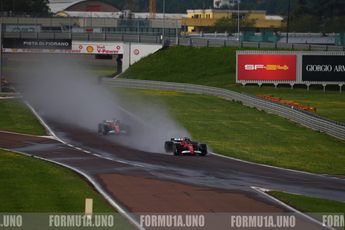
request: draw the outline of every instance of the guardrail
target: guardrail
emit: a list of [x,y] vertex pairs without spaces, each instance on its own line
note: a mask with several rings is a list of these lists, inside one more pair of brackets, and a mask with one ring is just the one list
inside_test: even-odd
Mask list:
[[[345,51],[345,46],[328,45],[289,43],[284,43],[276,42],[278,43],[262,42],[241,42],[231,39],[204,38],[200,37],[187,37],[177,34],[171,35],[169,36],[165,35],[164,40],[169,40],[171,45],[176,45],[196,47],[232,47],[251,48],[274,49],[302,50],[317,51]],[[67,39],[87,41],[117,41],[128,42],[151,43],[162,43],[162,38],[160,34],[154,34],[138,32],[127,33],[101,32],[97,33],[71,32],[45,32],[3,32],[3,38],[19,38],[42,39]]]
[[317,116],[283,105],[268,101],[252,96],[225,89],[207,86],[198,85],[181,83],[164,82],[141,80],[117,79],[103,79],[103,84],[115,87],[129,88],[148,89],[170,90],[179,91],[190,93],[203,94],[221,97],[227,100],[236,101],[240,102],[244,105],[266,111],[266,112],[278,115],[317,131],[323,132],[341,140],[345,140],[345,124]]

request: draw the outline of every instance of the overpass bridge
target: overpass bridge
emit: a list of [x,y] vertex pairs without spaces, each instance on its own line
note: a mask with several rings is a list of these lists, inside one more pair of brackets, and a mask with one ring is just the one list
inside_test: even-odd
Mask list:
[[[225,36],[221,34],[196,35],[186,35],[180,19],[127,19],[115,18],[71,17],[67,18],[61,17],[39,18],[17,17],[0,17],[0,23],[3,31],[2,38],[19,38],[42,39],[69,39],[81,41],[104,41],[108,42],[119,41],[129,43],[134,42],[138,43],[161,44],[168,40],[170,45],[177,45],[203,47],[235,47],[260,48],[302,50],[321,51],[345,51],[345,46],[340,46],[329,44],[306,43],[300,39],[295,40],[291,39],[289,43],[279,42],[245,42],[236,40],[237,36]],[[321,34],[304,34],[306,39],[310,35],[315,41],[315,36],[320,38]],[[289,37],[297,36],[296,33],[290,33]]]

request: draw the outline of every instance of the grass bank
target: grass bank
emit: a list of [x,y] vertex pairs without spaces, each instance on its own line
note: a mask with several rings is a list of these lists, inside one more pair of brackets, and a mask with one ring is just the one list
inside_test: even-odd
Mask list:
[[217,153],[255,162],[282,167],[318,173],[322,173],[338,175],[345,175],[345,143],[337,140],[329,136],[295,124],[283,118],[250,108],[243,106],[239,103],[231,102],[215,97],[167,91],[149,90],[123,90],[121,95],[134,104],[137,97],[161,106],[166,106],[174,118],[189,131],[194,139],[205,142]]
[[94,198],[94,211],[99,213],[102,212],[115,212],[99,194],[92,189],[89,185],[76,174],[65,168],[36,159],[5,151],[0,150],[0,183],[7,186],[0,186],[0,212],[84,212],[84,198]]
[[[62,167],[33,158],[24,156],[14,153],[0,150],[0,184],[5,185],[0,187],[0,212],[84,212],[84,198],[94,198],[94,211],[99,213],[102,212],[114,212],[110,205],[86,182],[77,174],[69,170]],[[45,130],[26,106],[19,100],[0,100],[0,130],[3,130],[38,135],[45,135]]]
[[29,134],[36,135],[45,135],[45,130],[28,108],[19,100],[13,99],[6,100],[0,100],[0,130]]
[[297,209],[305,213],[341,213],[345,214],[345,203],[324,199],[312,197],[301,195],[291,194],[283,192],[273,191],[271,191],[267,193],[271,195],[273,195],[272,196]]
[[256,86],[243,87],[235,84],[236,58],[236,48],[209,48],[205,47],[201,48],[185,47],[179,46],[163,50],[149,56],[141,60],[124,73],[123,77],[137,79],[154,80],[174,82],[191,83],[226,88],[240,92],[244,92],[252,94],[271,94],[289,100],[293,100],[300,103],[316,107],[318,114],[339,121],[345,122],[345,93],[340,93],[336,91],[330,91],[324,92],[320,89],[316,90],[295,89],[267,87],[260,88]]

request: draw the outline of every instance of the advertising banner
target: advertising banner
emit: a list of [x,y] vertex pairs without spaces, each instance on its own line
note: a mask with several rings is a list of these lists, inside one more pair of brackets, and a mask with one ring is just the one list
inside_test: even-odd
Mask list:
[[71,39],[33,39],[13,38],[4,38],[3,41],[3,46],[4,48],[15,49],[46,49],[51,50],[49,49],[58,50],[70,50],[72,47],[72,43]]
[[92,54],[123,54],[123,43],[121,42],[91,42],[73,41],[72,50],[73,53]]
[[[57,48],[52,46],[50,47],[38,46],[34,45],[28,46],[26,44],[25,48],[20,45],[16,46],[15,43],[6,43],[11,45],[4,46],[3,52],[8,53],[62,53],[85,54],[123,54],[124,49],[123,48],[123,42],[93,42],[73,41],[68,49]],[[62,41],[61,39],[56,41]],[[37,40],[34,41],[37,42]]]
[[302,55],[302,81],[312,81],[333,82],[345,82],[345,55]]
[[237,61],[237,80],[260,81],[296,81],[297,76],[296,72],[296,66],[297,56],[290,54],[238,54]]

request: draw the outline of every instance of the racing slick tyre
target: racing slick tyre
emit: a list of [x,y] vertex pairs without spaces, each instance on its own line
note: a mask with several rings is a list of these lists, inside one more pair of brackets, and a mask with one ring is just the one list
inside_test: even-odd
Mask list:
[[192,141],[191,143],[192,145],[194,150],[198,150],[198,142]]
[[199,146],[199,150],[202,152],[198,155],[200,156],[204,156],[208,153],[207,149],[207,145],[205,144],[200,144]]
[[108,132],[106,128],[103,124],[99,124],[98,129],[98,133],[99,133],[103,135],[107,135]]
[[164,147],[165,147],[165,151],[168,152],[173,152],[174,150],[174,143],[171,141],[166,141]]
[[174,150],[173,151],[175,156],[179,156],[182,155],[182,146],[179,144],[177,144],[173,146]]

